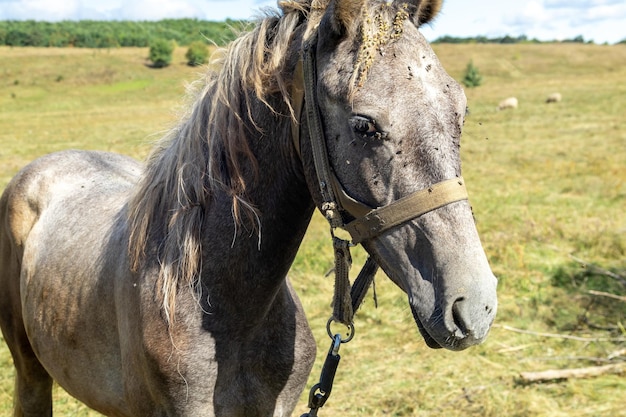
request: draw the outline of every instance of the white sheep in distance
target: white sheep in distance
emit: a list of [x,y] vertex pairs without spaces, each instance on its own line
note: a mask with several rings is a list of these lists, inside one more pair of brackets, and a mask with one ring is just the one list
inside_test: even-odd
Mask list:
[[500,112],[500,110],[510,109],[514,109],[518,107],[518,99],[515,97],[510,97],[505,99],[500,102],[497,108]]
[[556,92],[549,95],[546,100],[546,103],[557,103],[561,101],[562,99],[562,97],[560,93]]

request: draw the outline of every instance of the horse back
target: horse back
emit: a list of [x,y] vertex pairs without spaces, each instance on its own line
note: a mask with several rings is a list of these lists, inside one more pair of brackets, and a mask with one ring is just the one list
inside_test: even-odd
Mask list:
[[[47,155],[32,162],[20,171],[7,186],[0,199],[0,236],[3,257],[11,252],[15,266],[19,267],[24,248],[35,225],[51,206],[59,215],[58,222],[64,220],[60,208],[65,207],[71,210],[70,206],[79,200],[92,207],[85,207],[84,215],[93,214],[100,200],[116,193],[127,191],[136,180],[140,170],[138,163],[125,156],[104,152],[74,151],[65,151]],[[76,213],[67,213],[67,217]],[[0,274],[6,275],[1,269]]]
[[2,196],[1,215],[9,233],[21,245],[26,239],[34,223],[49,204],[69,197],[96,193],[102,195],[109,194],[113,191],[126,189],[135,182],[140,171],[138,163],[125,156],[104,152],[74,150],[54,153],[42,157],[32,162],[20,171],[8,185]]

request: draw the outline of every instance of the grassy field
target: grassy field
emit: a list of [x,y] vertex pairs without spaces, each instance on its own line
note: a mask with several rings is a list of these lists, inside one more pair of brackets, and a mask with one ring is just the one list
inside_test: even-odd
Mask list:
[[[461,352],[428,350],[417,331],[404,295],[381,274],[377,279],[378,309],[370,298],[356,317],[356,339],[342,348],[342,360],[332,396],[320,415],[369,416],[625,416],[626,374],[527,385],[519,383],[519,372],[594,366],[626,361],[626,302],[590,294],[589,289],[626,296],[626,288],[605,274],[595,273],[593,268],[625,274],[626,258],[626,45],[547,44],[543,45],[435,45],[435,49],[449,73],[459,81],[470,58],[484,77],[483,85],[467,91],[470,113],[466,121],[462,145],[464,172],[482,240],[499,282],[500,307],[496,323],[486,344]],[[25,163],[45,153],[68,148],[110,150],[144,158],[152,141],[173,124],[184,101],[185,85],[199,77],[200,70],[184,65],[184,50],[177,49],[173,65],[161,71],[145,66],[147,49],[121,49],[109,50],[0,48],[0,190]],[[291,273],[319,344],[318,360],[309,381],[316,382],[329,342],[325,332],[333,283],[323,275],[331,267],[331,249],[324,220],[316,215]],[[11,414],[13,369],[8,351],[4,345],[0,346],[0,415]],[[97,416],[56,388],[55,405],[57,416]],[[499,100],[515,95],[521,104],[517,110],[496,112]],[[544,98],[557,91],[564,95],[561,103],[547,105]],[[306,392],[296,413],[305,412]],[[363,254],[358,252],[354,260],[363,261]]]

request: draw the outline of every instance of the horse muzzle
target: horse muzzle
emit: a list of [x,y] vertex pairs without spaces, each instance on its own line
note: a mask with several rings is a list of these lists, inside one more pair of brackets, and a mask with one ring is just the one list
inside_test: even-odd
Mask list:
[[469,347],[482,343],[486,338],[495,318],[497,307],[497,299],[495,295],[495,283],[492,291],[470,291],[463,295],[458,295],[449,301],[444,300],[435,303],[433,308],[428,308],[429,303],[419,302],[417,297],[409,297],[409,302],[414,319],[427,345],[432,348],[444,348],[455,351],[463,350]]

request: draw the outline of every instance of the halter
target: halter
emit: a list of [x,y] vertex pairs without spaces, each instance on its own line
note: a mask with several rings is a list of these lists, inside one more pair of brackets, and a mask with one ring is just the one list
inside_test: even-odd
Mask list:
[[[373,208],[351,197],[336,177],[329,162],[326,143],[316,90],[317,85],[316,62],[317,31],[302,45],[302,56],[295,69],[292,91],[292,106],[294,114],[294,120],[292,124],[292,138],[296,151],[300,156],[300,123],[303,109],[306,114],[315,170],[322,200],[321,211],[330,224],[335,256],[335,291],[333,305],[333,313],[327,325],[329,335],[333,341],[322,370],[321,381],[310,390],[309,405],[311,411],[303,416],[312,417],[317,415],[317,410],[323,406],[330,394],[334,377],[340,358],[338,352],[340,344],[349,341],[354,334],[353,315],[360,305],[373,280],[378,268],[377,264],[370,256],[351,287],[348,275],[351,264],[350,247],[378,236],[390,229],[403,224],[424,214],[454,202],[469,199],[462,177],[439,182],[395,201],[383,207]],[[330,328],[333,320],[348,326],[349,334],[345,339],[339,334],[334,335]],[[335,237],[336,227],[345,230],[351,235],[351,242]],[[348,222],[343,221],[342,211],[351,215],[355,219]]]
[[[316,53],[317,39],[317,31],[302,46],[302,57],[296,66],[292,92],[293,107],[296,122],[292,123],[292,136],[296,150],[300,155],[300,131],[299,127],[303,109],[306,115],[313,154],[315,170],[322,199],[321,211],[330,224],[335,247],[336,263],[345,264],[349,259],[349,247],[378,236],[390,229],[403,224],[431,211],[455,202],[468,199],[467,191],[462,177],[442,181],[397,200],[383,207],[373,208],[351,197],[337,179],[329,162],[326,143],[317,95]],[[335,306],[334,319],[348,325],[352,323],[352,311],[347,311],[347,317],[337,311]],[[345,229],[352,239],[350,244],[334,236],[335,228]],[[341,212],[349,213],[355,219],[345,223]],[[337,259],[338,256],[345,259]]]

